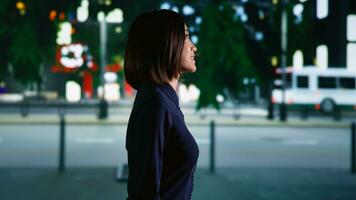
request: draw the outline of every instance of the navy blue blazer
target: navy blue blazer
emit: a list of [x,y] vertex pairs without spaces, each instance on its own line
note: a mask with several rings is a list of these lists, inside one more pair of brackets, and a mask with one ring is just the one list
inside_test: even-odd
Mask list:
[[131,114],[129,120],[126,136],[126,148],[128,155],[129,174],[127,187],[128,195],[127,200],[190,200],[193,188],[193,176],[198,158],[199,154],[199,150],[196,142],[186,126],[183,115],[180,109],[179,104],[178,97],[174,89],[169,84],[161,85],[151,83],[143,85],[138,89]]

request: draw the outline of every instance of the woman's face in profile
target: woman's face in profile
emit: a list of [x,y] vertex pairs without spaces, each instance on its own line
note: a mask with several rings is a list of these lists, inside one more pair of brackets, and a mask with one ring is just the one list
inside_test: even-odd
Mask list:
[[195,58],[195,53],[197,49],[190,39],[189,35],[189,31],[187,26],[185,24],[185,39],[182,53],[180,62],[181,64],[182,73],[183,72],[191,72],[191,73],[196,71]]

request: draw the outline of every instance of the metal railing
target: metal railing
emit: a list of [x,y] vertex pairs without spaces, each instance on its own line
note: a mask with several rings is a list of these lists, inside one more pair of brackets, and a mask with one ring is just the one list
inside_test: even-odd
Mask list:
[[[62,114],[60,116],[60,120],[59,124],[60,128],[59,139],[59,153],[58,172],[61,174],[65,172],[66,166],[66,125],[65,116],[66,115]],[[209,170],[211,174],[215,173],[216,166],[215,157],[215,121],[211,121],[210,124],[210,136],[209,161]],[[124,173],[125,170],[120,169],[119,178],[117,179],[123,180],[127,180],[127,174]],[[126,168],[127,168],[125,164],[121,167]]]
[[351,125],[351,172],[352,174],[356,174],[356,122],[352,122]]

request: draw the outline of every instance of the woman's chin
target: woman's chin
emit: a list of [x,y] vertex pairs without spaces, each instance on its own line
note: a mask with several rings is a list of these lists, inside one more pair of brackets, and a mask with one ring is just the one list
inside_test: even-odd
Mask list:
[[193,67],[186,68],[181,71],[184,73],[192,73],[196,72],[197,68],[196,70],[196,66],[191,66]]

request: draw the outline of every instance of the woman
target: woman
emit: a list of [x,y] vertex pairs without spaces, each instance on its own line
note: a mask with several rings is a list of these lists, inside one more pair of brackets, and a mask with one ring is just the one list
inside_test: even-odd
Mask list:
[[172,11],[166,10],[157,10],[151,12],[147,12],[137,17],[130,28],[126,50],[124,67],[126,80],[137,92],[132,111],[129,120],[126,138],[126,147],[128,154],[129,175],[127,188],[128,192],[128,200],[190,200],[193,187],[193,177],[199,153],[198,146],[185,124],[184,117],[179,106],[177,91],[179,77],[185,72],[196,72],[195,59],[196,48],[189,38],[189,33],[182,16]]

